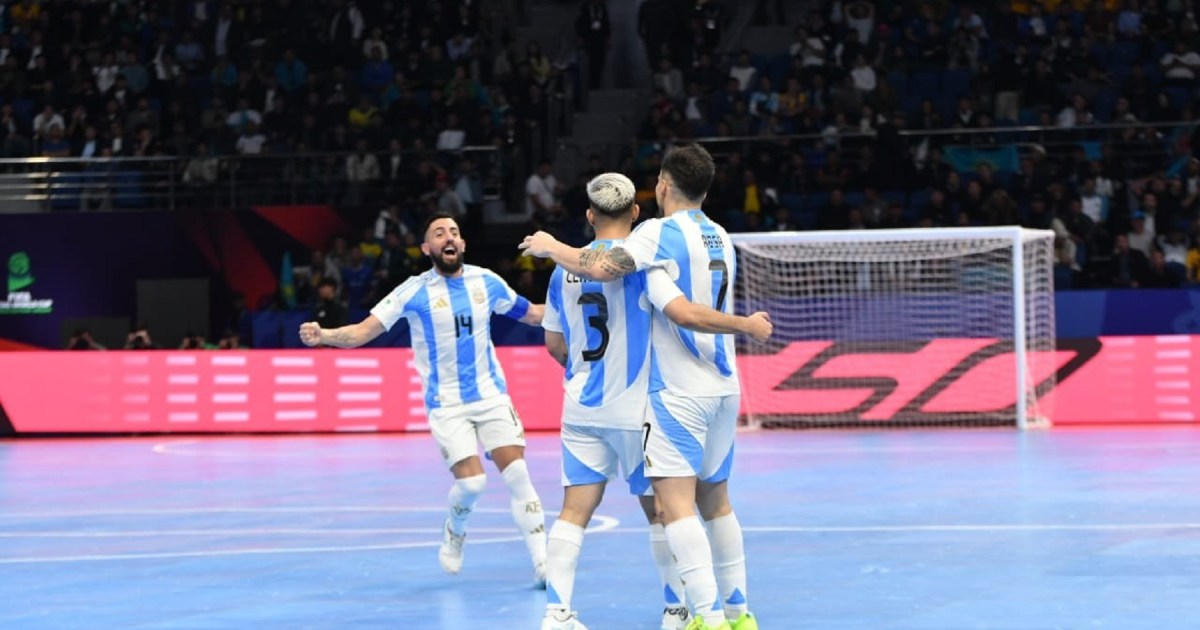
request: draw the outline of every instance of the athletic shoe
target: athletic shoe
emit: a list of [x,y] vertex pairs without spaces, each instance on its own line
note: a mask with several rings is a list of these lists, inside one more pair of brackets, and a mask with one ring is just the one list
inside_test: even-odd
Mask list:
[[735,620],[731,622],[731,626],[732,630],[758,630],[758,625],[756,619],[752,614],[747,612],[742,614]]
[[465,535],[457,535],[451,530],[449,518],[444,524],[443,538],[439,553],[439,561],[445,572],[451,575],[457,574],[461,569],[463,563]]
[[576,612],[563,610],[548,610],[542,622],[541,630],[587,630],[586,626],[579,622],[578,617]]
[[669,606],[664,609],[660,628],[663,630],[685,630],[689,619],[689,613],[686,606]]
[[719,625],[715,627],[711,626],[704,622],[703,617],[692,617],[691,621],[687,626],[685,630],[732,630],[732,629],[728,621],[724,621]]
[[[535,566],[533,583],[536,590],[545,590],[547,587],[547,580],[545,562],[540,562]],[[578,626],[582,629],[584,627]]]

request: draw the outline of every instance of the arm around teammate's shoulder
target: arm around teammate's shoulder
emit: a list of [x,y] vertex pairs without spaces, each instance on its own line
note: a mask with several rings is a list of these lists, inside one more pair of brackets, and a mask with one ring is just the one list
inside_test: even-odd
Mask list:
[[534,304],[530,303],[526,312],[518,321],[528,325],[539,326],[542,324],[545,310],[545,304]]
[[323,329],[315,322],[307,322],[301,325],[299,333],[302,342],[309,347],[326,346],[344,348],[352,348],[364,345],[375,339],[386,331],[382,322],[374,315],[370,315],[361,322],[333,329]]

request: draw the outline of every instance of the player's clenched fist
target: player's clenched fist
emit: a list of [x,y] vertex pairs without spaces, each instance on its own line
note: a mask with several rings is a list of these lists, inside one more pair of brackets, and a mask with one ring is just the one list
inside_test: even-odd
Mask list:
[[319,346],[322,342],[321,333],[321,328],[319,324],[315,322],[306,322],[301,325],[299,331],[300,339],[306,346],[313,347]]
[[757,312],[747,317],[751,322],[750,334],[756,341],[763,342],[770,338],[773,332],[773,324],[767,312]]

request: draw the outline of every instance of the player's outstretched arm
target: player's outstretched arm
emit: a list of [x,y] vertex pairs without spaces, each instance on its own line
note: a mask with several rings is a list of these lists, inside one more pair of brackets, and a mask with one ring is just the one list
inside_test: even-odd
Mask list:
[[543,321],[545,309],[545,304],[530,304],[527,311],[518,321],[531,326],[540,326]]
[[566,367],[568,352],[568,347],[565,341],[565,336],[561,333],[550,331],[546,331],[545,336],[545,345],[550,355],[562,366]]
[[758,341],[767,341],[773,332],[773,325],[767,312],[757,312],[749,316],[738,316],[730,315],[690,301],[685,297],[679,296],[663,308],[663,313],[675,324],[696,332],[718,334],[746,334]]
[[385,332],[385,328],[380,320],[372,314],[359,323],[345,326],[334,329],[323,329],[315,322],[306,322],[300,326],[300,338],[305,345],[313,347],[322,345],[343,348],[353,348],[367,344]]
[[540,231],[526,237],[519,247],[526,255],[542,258],[549,258],[569,273],[592,281],[608,282],[625,276],[636,271],[637,267],[635,260],[624,248],[620,247],[604,250],[574,248],[561,242],[546,232]]

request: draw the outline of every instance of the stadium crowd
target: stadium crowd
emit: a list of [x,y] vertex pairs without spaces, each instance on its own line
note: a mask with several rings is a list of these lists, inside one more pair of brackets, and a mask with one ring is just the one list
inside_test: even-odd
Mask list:
[[[592,158],[575,181],[557,182],[551,164],[514,167],[490,157],[455,152],[466,146],[489,145],[525,155],[539,127],[546,124],[549,96],[576,79],[567,64],[550,58],[535,42],[520,46],[496,19],[497,2],[476,0],[301,3],[297,0],[120,2],[11,0],[0,14],[0,152],[4,156],[175,156],[187,160],[182,181],[201,190],[226,175],[222,154],[306,156],[275,176],[312,184],[306,193],[347,207],[364,232],[339,236],[325,253],[313,253],[306,303],[315,305],[321,280],[334,279],[338,298],[355,307],[424,262],[414,252],[413,228],[435,207],[479,220],[484,189],[529,176],[520,195],[534,223],[576,242],[587,237],[581,184],[594,172],[617,168],[635,177],[644,206],[653,206],[653,176],[667,144],[700,137],[722,162],[707,208],[733,230],[985,225],[1017,222],[1058,231],[1059,287],[1168,286],[1200,282],[1200,164],[1192,155],[1200,134],[1193,105],[1200,68],[1196,2],[1181,0],[1009,0],[990,2],[824,0],[807,4],[755,2],[757,15],[786,11],[795,20],[793,42],[771,54],[723,53],[733,5],[712,0],[646,0],[637,26],[653,76],[654,98],[641,129],[618,163]],[[602,0],[581,0],[573,26],[597,87],[609,52],[611,26]],[[543,291],[548,268],[498,253],[500,270],[527,296]]]
[[1200,137],[1193,106],[1200,70],[1195,3],[1178,0],[1013,1],[968,3],[825,1],[802,16],[788,50],[756,55],[744,50],[723,58],[704,45],[698,28],[672,38],[655,58],[654,97],[633,152],[621,168],[635,174],[648,202],[664,147],[678,140],[700,138],[724,159],[708,201],[708,209],[735,230],[826,229],[1013,224],[1058,231],[1058,287],[1158,287],[1200,282],[1200,164],[1192,156]]

